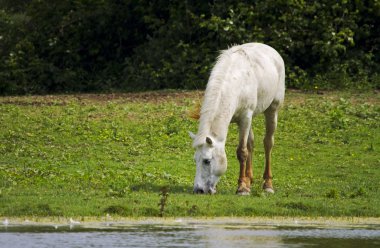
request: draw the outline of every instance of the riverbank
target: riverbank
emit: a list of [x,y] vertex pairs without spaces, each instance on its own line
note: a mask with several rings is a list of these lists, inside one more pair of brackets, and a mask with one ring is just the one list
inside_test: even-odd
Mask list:
[[228,217],[198,218],[171,218],[173,217],[166,218],[148,217],[132,218],[107,215],[109,216],[97,217],[80,217],[76,218],[54,217],[18,217],[4,218],[2,222],[0,222],[0,226],[41,226],[66,225],[88,227],[100,229],[109,226],[116,226],[120,227],[124,226],[145,225],[164,225],[168,226],[185,225],[200,225],[205,226],[209,225],[220,226],[232,226],[237,225],[241,227],[244,226],[271,226],[306,227],[310,226],[317,227],[354,227],[358,228],[363,227],[376,226],[380,229],[380,218],[340,217],[317,217],[313,218],[309,217],[274,217],[270,218],[256,217],[240,217],[232,218]]

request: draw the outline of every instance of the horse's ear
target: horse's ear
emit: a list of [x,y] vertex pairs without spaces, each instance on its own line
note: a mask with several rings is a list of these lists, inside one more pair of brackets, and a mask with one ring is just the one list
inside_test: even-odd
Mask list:
[[190,131],[188,132],[190,137],[190,138],[194,140],[196,136],[195,134]]
[[210,137],[206,137],[206,143],[211,146],[213,145],[213,142],[211,138]]

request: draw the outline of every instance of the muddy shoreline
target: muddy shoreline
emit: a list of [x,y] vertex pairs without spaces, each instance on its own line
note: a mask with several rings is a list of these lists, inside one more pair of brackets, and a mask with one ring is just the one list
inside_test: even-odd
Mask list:
[[380,218],[374,217],[367,217],[363,218],[357,217],[341,217],[337,218],[317,217],[268,217],[235,217],[181,218],[150,218],[146,217],[138,218],[133,218],[113,216],[105,216],[103,217],[72,217],[74,218],[59,217],[0,217],[0,226],[39,226],[62,225],[66,225],[97,228],[108,226],[118,226],[151,225],[195,225],[206,226],[210,225],[221,226],[282,226],[295,227],[299,226],[306,227],[322,227],[326,228],[331,227],[354,227],[356,228],[375,227],[380,230]]

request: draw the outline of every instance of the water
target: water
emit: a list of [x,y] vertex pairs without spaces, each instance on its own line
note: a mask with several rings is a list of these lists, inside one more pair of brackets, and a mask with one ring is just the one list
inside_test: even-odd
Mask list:
[[332,247],[336,248],[343,247],[380,247],[380,225],[364,226],[339,226],[293,225],[276,225],[270,224],[252,225],[245,223],[201,223],[153,224],[99,223],[95,225],[77,225],[22,225],[0,225],[0,247],[24,248],[29,247],[43,248],[48,247],[147,247],[214,247],[218,248],[227,247],[236,247],[240,248],[249,247]]

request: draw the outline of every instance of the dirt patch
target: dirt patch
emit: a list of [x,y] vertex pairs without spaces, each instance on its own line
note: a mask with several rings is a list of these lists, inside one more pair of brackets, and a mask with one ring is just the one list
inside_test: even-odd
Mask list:
[[[0,97],[0,104],[9,104],[23,106],[64,106],[74,102],[79,104],[104,103],[114,102],[121,103],[126,103],[130,102],[135,103],[151,103],[158,104],[168,102],[174,102],[182,105],[190,100],[197,102],[202,100],[204,92],[202,91],[188,91],[166,90],[164,91],[156,91],[133,93],[115,93],[93,94],[52,95],[34,96],[22,96]],[[323,98],[335,101],[340,99],[335,92],[331,91],[319,92],[318,94],[305,92],[297,90],[287,90],[286,94],[285,105],[290,104],[303,104],[308,98]],[[354,104],[367,103],[375,105],[380,104],[380,96],[378,91],[362,93],[348,93],[344,95]]]
[[307,92],[299,90],[287,90],[286,92],[284,105],[296,105],[298,106],[304,104],[311,99],[322,99],[326,101],[333,102],[337,102],[343,99],[354,105],[366,104],[375,105],[380,105],[380,96],[379,91],[357,92],[352,92],[346,91],[348,92],[327,91],[311,92]]
[[76,96],[80,100],[85,100],[103,102],[101,101],[135,102],[159,103],[164,102],[175,102],[180,103],[187,99],[198,98],[203,98],[203,91],[155,91],[153,92],[128,93],[104,94],[86,94]]
[[181,103],[188,99],[202,99],[203,95],[203,91],[155,91],[151,92],[129,93],[118,93],[96,94],[84,94],[62,95],[24,96],[0,97],[0,104],[9,104],[23,106],[63,106],[73,102],[78,102],[82,104],[93,103],[123,102],[156,103],[172,102]]

